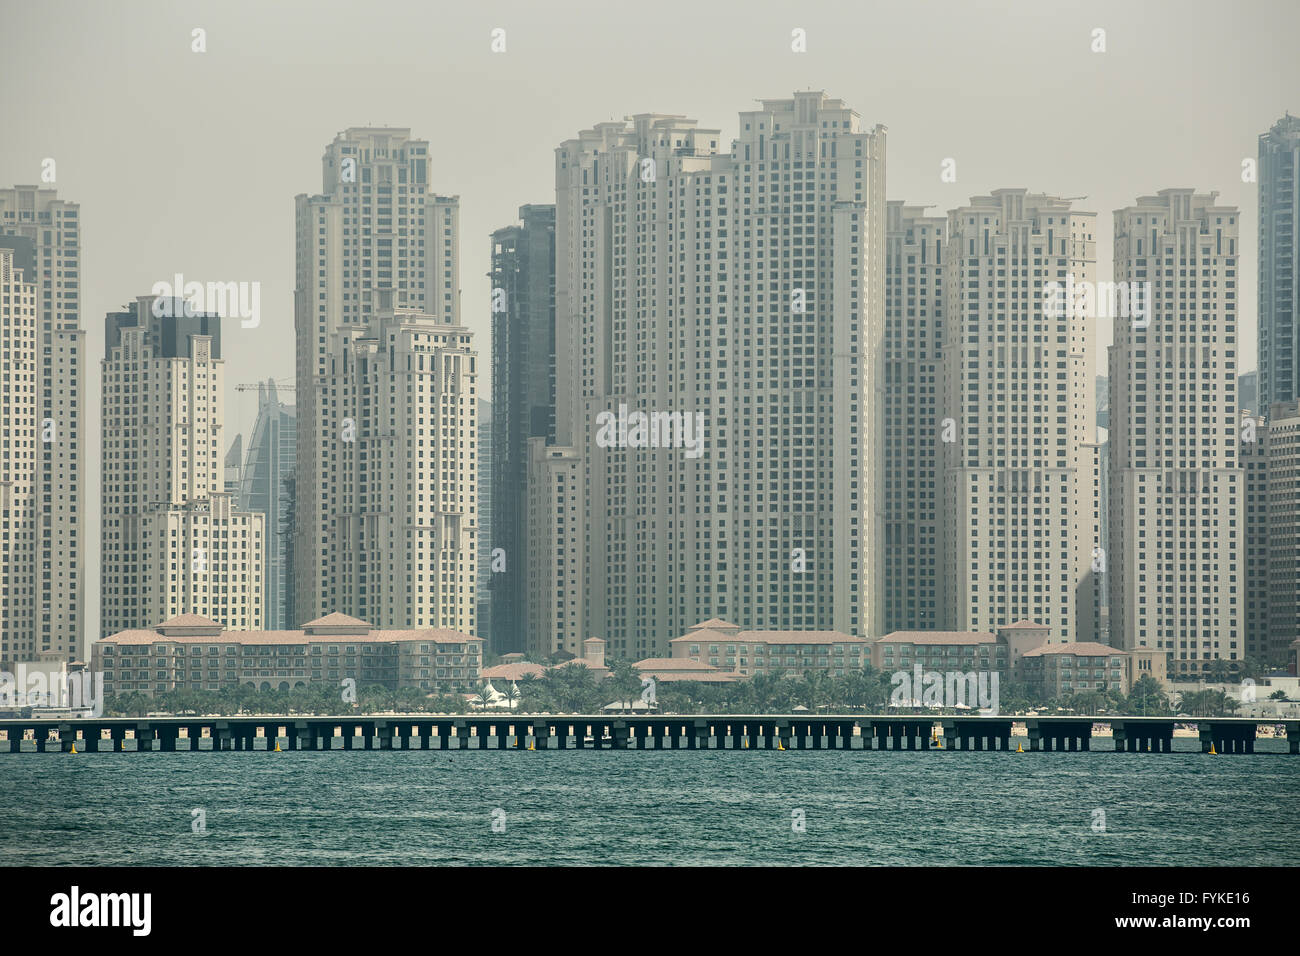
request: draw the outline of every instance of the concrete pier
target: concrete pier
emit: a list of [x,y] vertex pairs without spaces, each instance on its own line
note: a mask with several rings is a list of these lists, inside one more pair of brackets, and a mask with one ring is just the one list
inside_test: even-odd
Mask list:
[[1254,754],[1258,725],[1284,726],[1288,754],[1300,754],[1300,721],[1239,718],[1114,717],[1101,719],[1075,716],[1022,718],[975,715],[932,717],[912,715],[571,715],[551,716],[478,714],[462,716],[399,715],[375,716],[174,717],[168,718],[0,719],[0,753],[81,753],[268,752],[345,750],[511,750],[519,752],[578,749],[612,750],[917,751],[1011,751],[1012,722],[1025,724],[1029,752],[1085,752],[1096,749],[1091,731],[1097,722],[1111,726],[1114,753],[1172,753],[1175,724],[1192,725],[1198,728],[1202,753]]

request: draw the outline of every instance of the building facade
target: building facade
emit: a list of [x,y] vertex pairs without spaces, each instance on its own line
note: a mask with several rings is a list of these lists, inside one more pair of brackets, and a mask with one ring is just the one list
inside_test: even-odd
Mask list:
[[40,469],[37,382],[39,321],[36,286],[31,277],[36,273],[33,242],[22,238],[4,237],[0,239],[0,441],[0,645],[0,671],[15,672],[17,663],[36,660],[39,653],[36,574],[38,529],[36,491]]
[[367,327],[349,327],[334,333],[319,393],[325,400],[317,415],[318,425],[329,438],[321,457],[331,547],[318,554],[319,567],[312,570],[327,583],[327,592],[341,612],[391,628],[444,628],[476,634],[478,435],[477,358],[468,329],[423,312],[392,309],[387,290],[382,290]]
[[1268,577],[1267,602],[1268,618],[1267,639],[1251,654],[1258,662],[1279,667],[1287,667],[1289,646],[1300,632],[1300,399],[1272,404],[1267,425],[1267,545]]
[[262,619],[264,516],[236,509],[234,496],[224,490],[222,439],[224,408],[220,315],[189,311],[185,300],[142,295],[132,308],[106,315],[105,357],[102,363],[101,630],[108,634],[185,614],[203,614],[234,630],[254,629]]
[[860,670],[870,659],[870,640],[836,631],[794,631],[748,630],[726,621],[716,619],[695,624],[683,635],[669,642],[673,660],[689,660],[743,678],[761,674],[785,673],[797,675],[810,671],[836,676]]
[[884,416],[883,451],[884,487],[884,626],[888,631],[936,627],[942,581],[938,572],[939,504],[942,492],[938,476],[940,366],[943,314],[943,261],[947,222],[943,216],[927,216],[925,208],[891,200],[887,207],[885,322],[883,377]]
[[[322,193],[296,197],[296,283],[295,296],[297,440],[294,560],[297,616],[310,619],[335,610],[364,617],[382,627],[438,623],[472,630],[475,474],[467,467],[457,471],[454,486],[432,481],[432,474],[469,463],[476,437],[475,408],[458,404],[475,398],[467,331],[460,326],[458,199],[430,192],[428,143],[403,128],[350,128],[339,133],[324,153]],[[443,562],[455,563],[454,599],[447,605],[428,575],[453,572]],[[361,418],[337,413],[343,390],[362,418],[372,419],[370,432],[353,431]],[[389,474],[394,502],[379,501],[372,480]],[[426,549],[437,540],[438,552],[407,550],[418,539]],[[406,352],[399,360],[388,336],[399,338]],[[390,414],[409,416],[397,424],[374,417]],[[361,498],[370,498],[374,510],[357,510]],[[387,376],[364,384],[357,374]],[[425,317],[408,324],[399,315]],[[427,464],[430,477],[416,477]],[[350,419],[346,440],[340,429]]]
[[1241,559],[1241,568],[1244,582],[1243,609],[1243,638],[1246,656],[1261,661],[1266,660],[1269,644],[1270,535],[1269,454],[1269,423],[1266,416],[1246,411],[1243,405],[1242,436],[1239,461],[1242,472],[1243,549]]
[[1287,115],[1259,137],[1258,164],[1259,234],[1258,255],[1258,407],[1251,410],[1265,412],[1274,403],[1300,399],[1300,279],[1297,275],[1297,244],[1300,240],[1300,118]]
[[270,630],[282,630],[297,626],[292,614],[293,569],[290,559],[290,541],[285,529],[288,505],[285,485],[295,469],[297,448],[295,407],[280,401],[278,388],[273,380],[258,384],[258,411],[239,476],[237,499],[240,510],[261,513],[265,516],[264,557],[263,563],[265,586],[264,613],[260,627]]
[[149,696],[182,689],[216,691],[241,684],[263,691],[287,691],[323,682],[339,688],[344,680],[355,679],[357,688],[376,684],[393,691],[413,687],[432,693],[467,692],[477,685],[481,671],[482,641],[468,634],[444,629],[378,629],[347,615],[333,613],[296,629],[233,631],[197,614],[177,616],[151,628],[126,629],[93,644],[93,670],[104,673],[104,693],[113,697],[137,692]]
[[1099,627],[1092,557],[1101,544],[1093,497],[1099,489],[1095,419],[1095,364],[1087,303],[1067,290],[1095,280],[1095,213],[1074,210],[1071,200],[1004,188],[949,212],[945,282],[942,379],[944,387],[939,426],[944,490],[940,577],[946,584],[940,626],[961,631],[986,631],[1025,618],[1046,625],[1054,642],[1091,639]]
[[720,150],[721,134],[680,116],[644,114],[590,128],[556,149],[556,444],[578,454],[582,606],[558,641],[575,646],[587,631],[607,638],[612,655],[628,659],[663,655],[670,640],[698,620],[723,615],[755,628],[879,633],[883,623],[880,529],[882,404],[880,400],[884,302],[884,128],[864,129],[856,112],[822,92],[805,92],[742,113],[731,153]]
[[1236,397],[1238,347],[1237,299],[1239,212],[1191,189],[1165,189],[1115,213],[1115,280],[1138,288],[1150,305],[1135,316],[1116,318],[1108,365],[1111,387],[1110,474],[1110,630],[1112,646],[1133,652],[1152,650],[1166,655],[1169,675],[1181,680],[1207,673],[1215,659],[1239,663],[1245,658],[1242,473],[1238,465],[1239,427]]
[[580,655],[584,633],[583,570],[587,549],[583,540],[584,518],[582,509],[583,463],[579,451],[573,447],[553,445],[540,437],[528,441],[526,566],[528,611],[524,650],[536,658],[546,658],[558,652]]
[[24,278],[33,285],[36,302],[36,423],[39,442],[35,447],[32,608],[31,624],[6,635],[15,645],[25,645],[29,659],[69,661],[83,657],[85,634],[85,492],[84,415],[87,402],[85,333],[80,322],[80,205],[58,198],[56,189],[30,186],[0,190],[0,237],[19,237],[31,241],[33,265]]
[[477,515],[477,555],[475,583],[477,633],[489,649],[493,648],[494,627],[490,588],[493,562],[493,531],[494,523],[493,490],[493,476],[495,453],[493,403],[480,398],[477,404],[478,425],[476,455],[478,470],[476,495]]
[[525,205],[519,209],[520,224],[494,231],[491,248],[493,397],[494,464],[490,475],[495,512],[490,545],[504,552],[505,567],[487,579],[493,615],[493,648],[497,653],[523,651],[529,644],[528,595],[529,584],[528,507],[529,440],[537,438],[555,441],[555,205]]

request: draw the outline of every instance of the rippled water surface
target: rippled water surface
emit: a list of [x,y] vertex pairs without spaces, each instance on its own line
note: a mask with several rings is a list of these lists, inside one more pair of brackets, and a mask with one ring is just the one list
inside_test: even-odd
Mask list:
[[[1177,740],[1174,754],[706,751],[423,752],[50,754],[0,755],[0,864],[202,865],[645,864],[891,864],[1300,865],[1300,758],[1280,753],[1203,756],[1194,740]],[[194,809],[203,810],[206,832],[193,833]],[[1260,751],[1285,751],[1283,741],[1260,741]],[[1094,832],[1095,810],[1104,811],[1105,832]]]

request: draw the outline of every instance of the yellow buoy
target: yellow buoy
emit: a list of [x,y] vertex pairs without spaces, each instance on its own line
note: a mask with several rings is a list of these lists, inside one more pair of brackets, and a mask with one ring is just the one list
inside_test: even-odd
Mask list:
[[281,752],[281,749],[278,742],[278,737],[274,748],[274,752]]
[[784,748],[782,741],[778,740],[778,748],[776,749],[784,751],[787,748]]
[[70,753],[74,754],[78,753],[75,746],[75,742],[74,742],[70,751]]
[[1024,753],[1022,744],[1018,743],[1017,753]]
[[941,741],[937,739],[934,741],[936,749],[943,749],[943,745]]
[[1217,755],[1217,752],[1214,746],[1213,742],[1211,742],[1211,746],[1208,752],[1209,755]]
[[535,749],[535,743],[530,743],[529,747],[528,748],[530,751]]

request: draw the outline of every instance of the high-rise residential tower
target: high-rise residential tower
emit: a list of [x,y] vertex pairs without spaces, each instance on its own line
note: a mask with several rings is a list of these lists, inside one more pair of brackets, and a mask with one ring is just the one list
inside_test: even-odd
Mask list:
[[745,628],[841,631],[862,637],[882,633],[880,518],[885,239],[884,128],[864,129],[858,113],[822,92],[800,92],[739,114],[739,135],[726,152],[719,132],[680,116],[646,113],[584,131],[556,150],[556,447],[545,450],[562,462],[567,448],[578,455],[582,592],[555,643],[575,655],[586,636],[604,637],[611,656],[633,659],[666,653],[670,641],[698,622],[720,616]]
[[399,128],[351,128],[339,133],[324,153],[322,194],[297,196],[297,283],[295,295],[298,437],[294,556],[297,616],[307,621],[338,610],[381,627],[443,626],[473,632],[475,607],[477,371],[469,331],[460,324],[458,199],[430,193],[428,143]]
[[293,473],[297,453],[295,407],[280,401],[278,388],[274,380],[258,384],[258,411],[239,478],[238,505],[241,510],[260,512],[266,516],[264,571],[265,589],[264,618],[259,626],[268,630],[290,630],[299,625],[291,616],[293,578],[288,537],[284,529],[287,508],[285,483]]
[[946,586],[941,626],[958,630],[989,630],[1026,620],[1047,627],[1050,643],[1095,639],[1098,626],[1093,560],[1101,545],[1095,498],[1100,486],[1095,417],[1095,362],[1087,309],[1070,287],[1095,280],[1095,213],[1074,210],[1072,201],[1017,189],[1001,189],[949,212],[945,271],[942,400],[938,413],[944,489],[940,575]]
[[493,560],[491,539],[494,525],[493,487],[492,483],[495,449],[493,403],[480,397],[477,404],[477,438],[476,451],[477,473],[476,498],[477,553],[476,570],[476,605],[477,635],[483,639],[485,646],[492,646],[494,627],[491,602],[490,579]]
[[497,230],[492,234],[491,257],[494,464],[491,472],[493,519],[490,548],[502,550],[504,568],[481,580],[480,591],[490,587],[493,621],[493,650],[499,653],[525,651],[528,631],[528,497],[529,439],[555,439],[555,206],[527,204],[519,209],[521,224]]
[[21,237],[0,237],[0,448],[0,658],[0,671],[14,671],[16,663],[35,660],[39,648],[36,599],[37,533],[36,490],[39,472],[40,428],[38,422],[37,375],[39,326],[36,285],[31,278],[36,271],[33,242]]
[[1270,519],[1269,472],[1269,423],[1266,416],[1252,412],[1243,403],[1241,412],[1242,440],[1238,459],[1242,472],[1242,492],[1243,532],[1240,564],[1243,582],[1243,643],[1245,656],[1262,662],[1267,658],[1269,643],[1269,590],[1270,582],[1269,523]]
[[1300,118],[1287,115],[1259,137],[1258,176],[1259,221],[1258,270],[1258,408],[1251,409],[1266,415],[1272,403],[1300,399],[1300,278],[1297,274],[1297,245],[1300,241]]
[[85,334],[80,323],[80,210],[78,204],[59,199],[55,189],[30,186],[0,190],[0,236],[21,236],[31,241],[34,266],[25,278],[35,286],[37,313],[36,424],[38,429],[33,494],[37,503],[34,549],[34,628],[21,637],[34,659],[69,660],[82,656],[85,633],[85,454],[84,443],[85,381]]
[[221,316],[192,312],[183,300],[142,295],[131,308],[106,315],[105,357],[102,364],[102,493],[101,633],[106,635],[129,629],[150,627],[179,615],[198,614],[237,631],[257,628],[262,620],[264,515],[237,510],[233,495],[224,490],[222,443],[223,417]]
[[389,628],[441,627],[476,633],[477,500],[477,362],[469,330],[420,311],[395,309],[387,304],[392,290],[378,290],[372,318],[365,329],[353,327],[334,333],[323,380],[320,426],[329,439],[322,456],[330,545],[320,557],[328,601],[336,611]]
[[1215,197],[1180,188],[1163,190],[1115,213],[1115,281],[1137,287],[1149,307],[1127,317],[1116,316],[1109,364],[1111,394],[1110,467],[1110,627],[1112,644],[1129,651],[1148,650],[1165,654],[1171,679],[1204,676],[1217,658],[1236,663],[1244,659],[1243,473],[1239,463],[1237,301],[1240,214],[1236,208],[1217,205]]
[[887,227],[884,359],[884,498],[884,603],[885,631],[936,629],[941,578],[938,572],[938,504],[943,492],[937,476],[939,432],[936,411],[941,390],[939,366],[943,316],[943,259],[947,225],[945,217],[927,215],[925,207],[888,202]]

